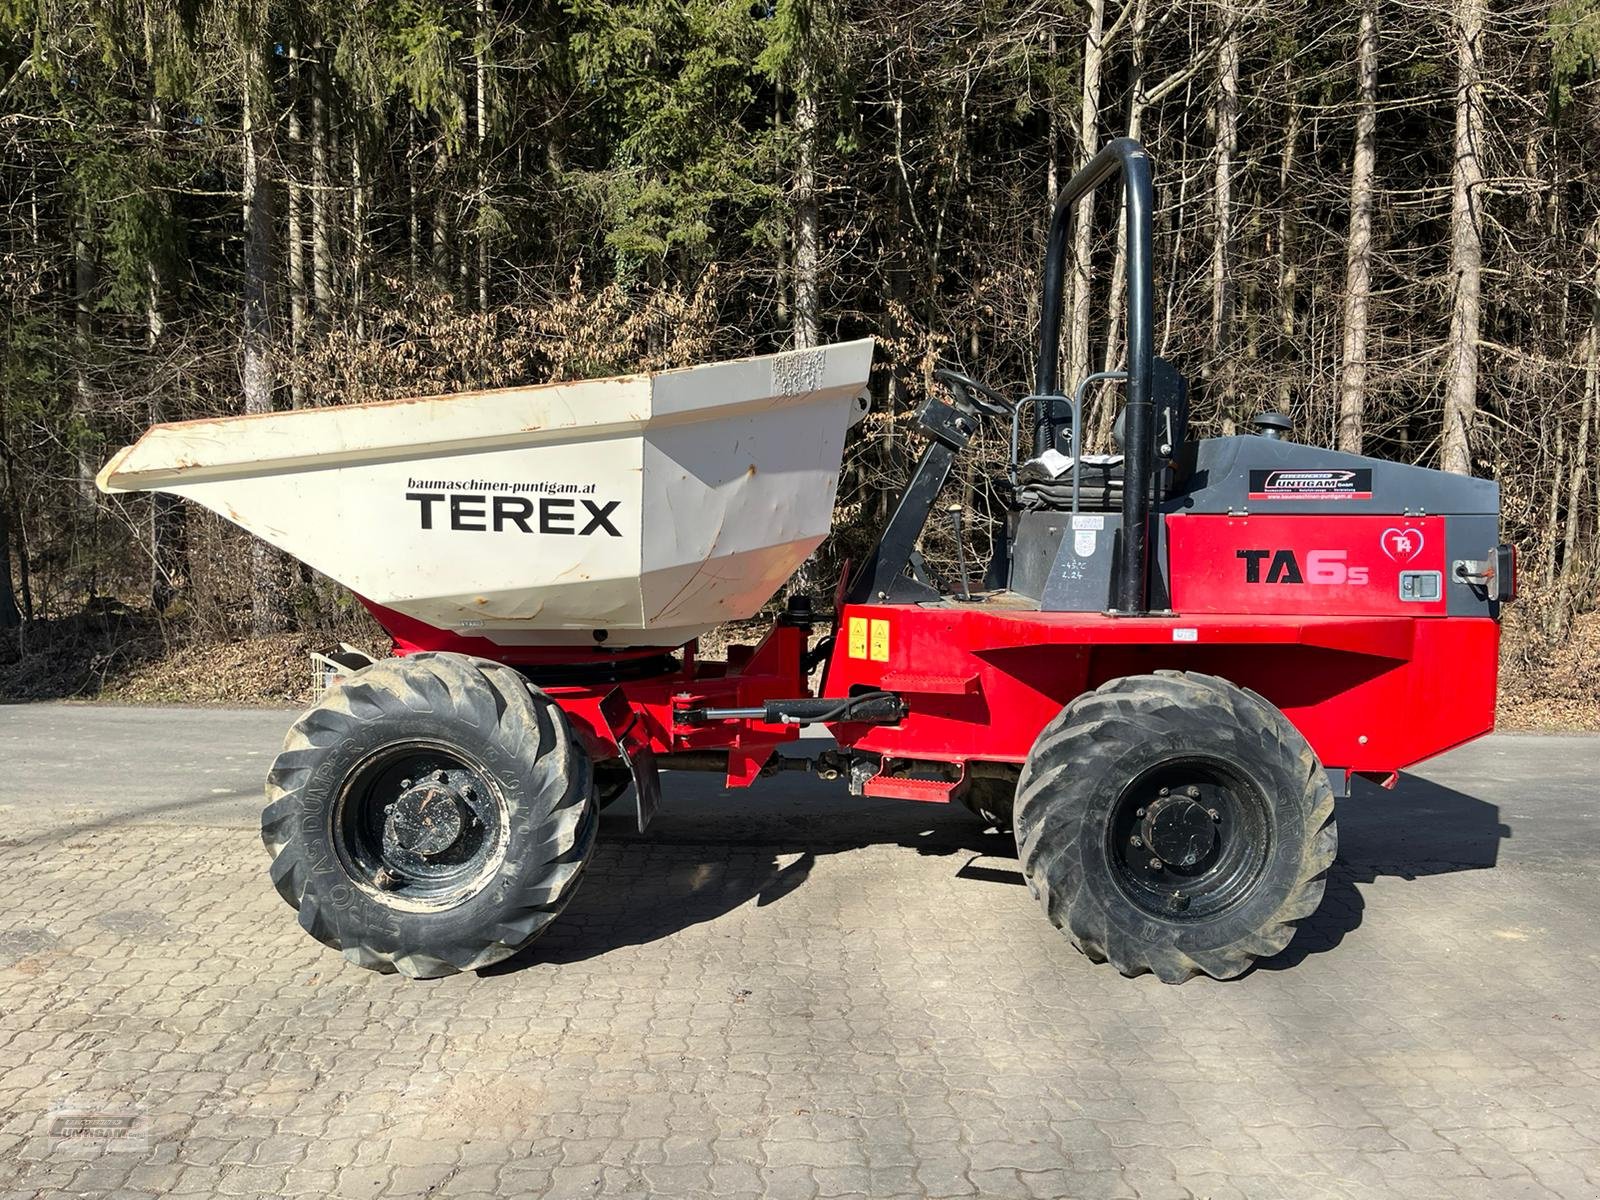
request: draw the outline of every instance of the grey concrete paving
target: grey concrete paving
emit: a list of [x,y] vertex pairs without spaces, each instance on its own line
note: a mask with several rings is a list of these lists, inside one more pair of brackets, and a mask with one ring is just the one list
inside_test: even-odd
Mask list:
[[1089,965],[1035,911],[1005,838],[933,805],[858,802],[796,775],[729,797],[703,778],[670,777],[659,823],[643,841],[613,815],[582,891],[548,937],[495,972],[422,984],[360,972],[308,939],[268,884],[256,827],[260,782],[289,714],[45,706],[0,708],[0,1195],[330,1195],[1204,1197],[1592,1197],[1600,1194],[1600,903],[1593,858],[1600,836],[1595,737],[1495,737],[1436,761],[1389,794],[1366,788],[1339,810],[1343,849],[1322,909],[1284,954],[1238,981],[1168,987]]

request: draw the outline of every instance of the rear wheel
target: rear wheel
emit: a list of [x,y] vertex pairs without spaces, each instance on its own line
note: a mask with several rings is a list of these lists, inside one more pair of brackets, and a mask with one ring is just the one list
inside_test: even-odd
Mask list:
[[457,655],[420,654],[379,662],[353,675],[295,723],[269,775],[262,829],[274,883],[310,934],[362,967],[424,979],[484,967],[511,955],[542,932],[571,898],[594,844],[596,824],[591,764],[556,705],[507,666]]
[[1109,961],[1127,976],[1152,971],[1165,982],[1180,982],[1199,972],[1227,979],[1288,945],[1298,921],[1317,910],[1336,850],[1333,797],[1325,772],[1303,737],[1278,710],[1260,697],[1218,678],[1191,673],[1163,672],[1112,681],[1072,702],[1042,731],[1023,770],[1017,793],[1015,831],[1024,875],[1049,917],[1095,962]]

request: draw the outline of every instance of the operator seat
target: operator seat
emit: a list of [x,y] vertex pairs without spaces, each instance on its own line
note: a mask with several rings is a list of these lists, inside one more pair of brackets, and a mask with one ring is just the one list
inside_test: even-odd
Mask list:
[[[1051,448],[1018,467],[1016,483],[1016,506],[1023,511],[1071,511],[1074,473],[1078,474],[1078,505],[1081,512],[1118,512],[1122,505],[1125,468],[1124,454],[1082,455],[1076,459]],[[1186,380],[1166,359],[1153,358],[1152,401],[1155,411],[1155,452],[1158,465],[1164,465],[1174,458],[1187,439],[1188,400]],[[1126,410],[1119,412],[1113,427],[1113,438],[1120,451],[1123,445]]]

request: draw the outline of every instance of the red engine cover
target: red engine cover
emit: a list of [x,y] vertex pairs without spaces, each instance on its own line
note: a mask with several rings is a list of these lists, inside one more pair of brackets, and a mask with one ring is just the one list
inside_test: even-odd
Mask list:
[[[1446,518],[1438,516],[1409,518],[1375,515],[1265,515],[1245,516],[1176,514],[1167,519],[1169,573],[1173,610],[1185,614],[1221,614],[1358,616],[1365,615],[1443,616],[1447,612]],[[1403,575],[1411,585],[1402,591]]]

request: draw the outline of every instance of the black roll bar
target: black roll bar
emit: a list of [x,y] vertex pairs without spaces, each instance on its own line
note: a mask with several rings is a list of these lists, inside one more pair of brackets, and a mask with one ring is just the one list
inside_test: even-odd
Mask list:
[[[1147,612],[1148,579],[1147,540],[1153,455],[1153,317],[1152,240],[1153,189],[1150,160],[1143,146],[1131,137],[1112,140],[1069,180],[1059,195],[1053,212],[1044,267],[1036,393],[1046,396],[1059,395],[1057,372],[1063,301],[1063,284],[1070,234],[1080,204],[1101,184],[1120,174],[1126,227],[1127,282],[1126,315],[1128,349],[1126,415],[1124,434],[1125,476],[1122,505],[1121,551],[1113,611],[1129,616]],[[1053,403],[1039,404],[1036,428],[1036,453],[1054,445],[1060,422]]]

